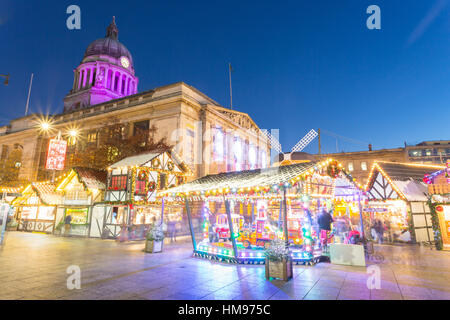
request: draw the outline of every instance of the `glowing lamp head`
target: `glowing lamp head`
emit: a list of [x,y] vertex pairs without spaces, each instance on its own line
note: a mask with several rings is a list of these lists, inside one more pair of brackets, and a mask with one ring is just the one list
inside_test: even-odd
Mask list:
[[49,130],[51,126],[50,127],[50,123],[44,121],[44,122],[41,123],[40,126],[42,130],[47,131]]
[[69,131],[69,135],[72,137],[77,137],[78,135],[78,131],[74,129],[73,129]]

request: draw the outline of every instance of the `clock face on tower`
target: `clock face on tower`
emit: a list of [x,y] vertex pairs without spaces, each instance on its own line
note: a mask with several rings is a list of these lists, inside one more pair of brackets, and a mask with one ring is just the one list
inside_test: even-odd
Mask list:
[[127,57],[122,56],[120,59],[120,61],[121,65],[125,68],[128,68],[130,64],[130,63]]

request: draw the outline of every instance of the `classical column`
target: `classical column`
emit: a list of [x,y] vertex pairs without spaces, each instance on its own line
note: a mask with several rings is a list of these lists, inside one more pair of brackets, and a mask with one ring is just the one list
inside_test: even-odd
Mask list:
[[107,67],[103,67],[104,73],[103,84],[103,88],[107,88],[107,81],[108,73],[108,69]]
[[77,77],[78,73],[76,69],[74,71],[74,76],[73,87],[72,91],[75,91],[76,89],[77,81]]
[[114,71],[114,69],[112,69],[111,87],[111,90],[114,91],[116,90],[116,83],[115,81],[117,72]]

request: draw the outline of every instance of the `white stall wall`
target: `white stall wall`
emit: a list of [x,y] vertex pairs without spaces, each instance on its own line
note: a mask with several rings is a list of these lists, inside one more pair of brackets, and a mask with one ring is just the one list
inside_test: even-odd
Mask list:
[[92,217],[90,225],[90,231],[89,235],[90,237],[101,238],[102,231],[103,229],[104,219],[105,207],[101,206],[94,206],[92,209]]

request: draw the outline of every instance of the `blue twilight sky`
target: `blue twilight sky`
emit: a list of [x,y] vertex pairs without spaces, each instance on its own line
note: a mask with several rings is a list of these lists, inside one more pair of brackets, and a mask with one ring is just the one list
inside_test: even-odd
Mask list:
[[[32,112],[62,112],[62,99],[72,86],[74,69],[80,62],[88,43],[105,35],[105,29],[115,14],[119,32],[119,39],[132,53],[141,91],[183,80],[197,88],[224,106],[229,106],[228,61],[233,65],[233,104],[237,110],[249,113],[260,127],[280,129],[280,140],[286,152],[312,128],[323,130],[323,152],[366,150],[369,142],[377,149],[402,146],[404,142],[415,143],[425,140],[450,139],[450,0],[405,0],[253,1],[177,1],[171,0],[131,1],[62,1],[0,0],[0,73],[11,73],[10,86],[0,85],[0,125],[13,118],[23,116],[30,75],[35,73],[30,104]],[[71,3],[81,6],[81,30],[67,30],[66,25],[66,9]],[[381,30],[368,30],[366,26],[366,8],[373,3],[381,7]],[[317,140],[304,151],[317,152]]]

